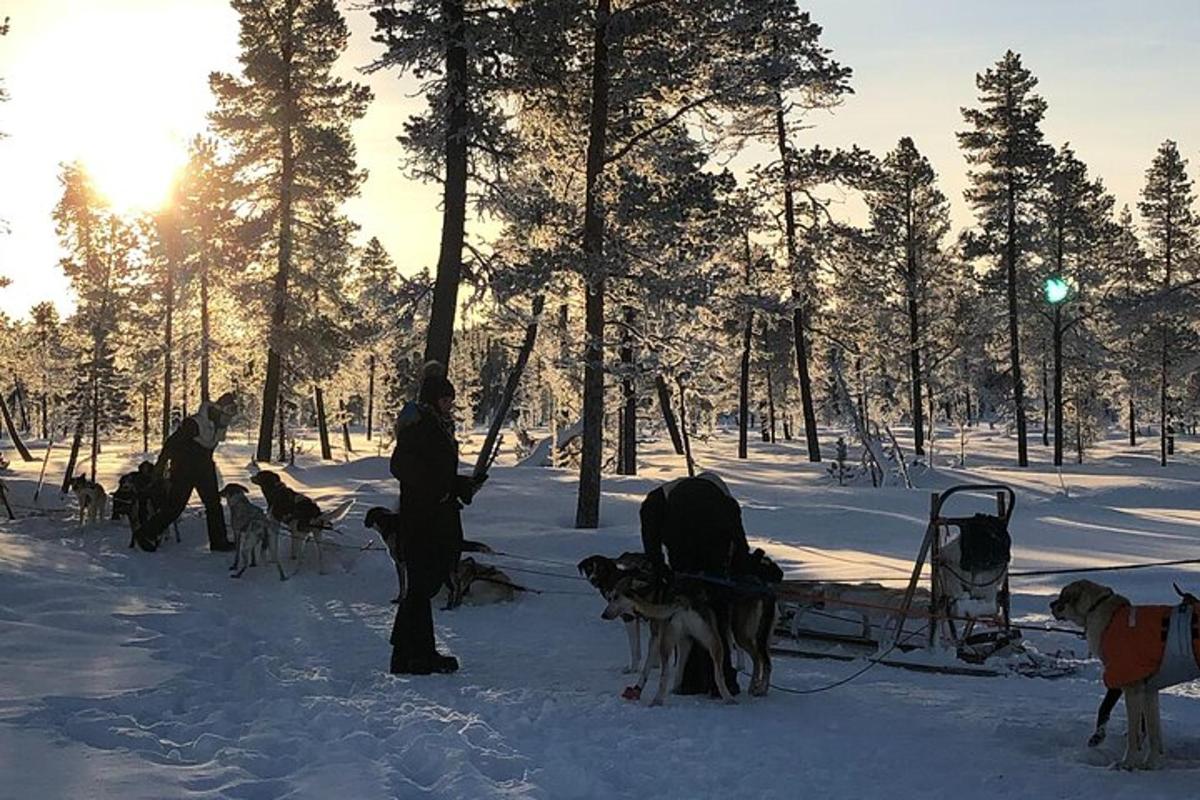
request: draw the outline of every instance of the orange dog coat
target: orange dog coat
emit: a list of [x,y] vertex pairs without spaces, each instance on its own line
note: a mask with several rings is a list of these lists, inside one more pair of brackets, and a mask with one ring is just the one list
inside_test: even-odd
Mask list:
[[1120,688],[1148,678],[1155,689],[1200,678],[1200,633],[1192,604],[1175,606],[1123,606],[1117,609],[1102,635],[1101,644],[1105,687]]

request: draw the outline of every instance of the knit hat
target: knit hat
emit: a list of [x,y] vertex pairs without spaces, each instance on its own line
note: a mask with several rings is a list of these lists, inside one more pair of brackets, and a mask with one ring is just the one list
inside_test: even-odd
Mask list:
[[419,392],[418,399],[422,402],[433,405],[443,398],[447,397],[455,398],[455,390],[451,382],[447,379],[445,367],[437,361],[429,361],[423,369],[423,377]]

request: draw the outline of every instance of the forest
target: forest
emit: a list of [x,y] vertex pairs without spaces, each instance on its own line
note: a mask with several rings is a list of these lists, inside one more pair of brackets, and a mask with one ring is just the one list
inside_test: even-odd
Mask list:
[[[389,448],[394,417],[430,359],[448,364],[463,427],[490,431],[479,462],[503,445],[529,457],[547,439],[546,463],[578,471],[577,528],[599,526],[602,475],[637,473],[639,442],[666,435],[691,468],[690,441],[724,425],[738,428],[741,459],[753,438],[803,441],[809,461],[847,458],[817,441],[822,427],[844,431],[879,480],[900,459],[932,461],[934,439],[961,463],[972,428],[1011,430],[1014,462],[1026,467],[1033,446],[1079,464],[1106,433],[1155,438],[1162,467],[1172,462],[1175,434],[1195,433],[1200,392],[1199,228],[1188,160],[1166,129],[1159,149],[1145,154],[1145,179],[1136,206],[1121,205],[1068,142],[1047,141],[1042,124],[1051,114],[1033,69],[1011,50],[977,67],[977,96],[955,132],[968,175],[972,225],[952,231],[948,199],[928,158],[903,129],[888,152],[820,145],[810,118],[835,110],[854,90],[854,72],[823,42],[821,25],[791,0],[380,0],[343,7],[331,0],[231,0],[239,18],[240,71],[209,77],[215,105],[163,207],[134,214],[110,204],[82,163],[62,163],[54,223],[75,303],[69,316],[44,301],[19,318],[0,317],[0,406],[5,434],[0,458],[33,460],[25,439],[62,442],[94,476],[101,445],[119,437],[151,453],[200,402],[231,388],[242,397],[242,425],[262,463],[290,461],[315,429],[322,459]],[[370,14],[376,58],[360,68],[418,79],[425,111],[394,125],[404,171],[439,188],[441,225],[437,263],[404,275],[374,231],[361,229],[344,210],[366,177],[356,158],[354,127],[374,99],[366,85],[334,75],[348,44],[347,14]],[[893,428],[911,430],[904,455]]]

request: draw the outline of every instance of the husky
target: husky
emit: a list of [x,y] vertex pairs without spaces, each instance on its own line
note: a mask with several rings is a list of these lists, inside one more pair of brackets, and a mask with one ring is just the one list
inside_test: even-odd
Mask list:
[[[119,480],[118,487],[111,497],[111,519],[117,521],[123,517],[128,519],[131,535],[128,548],[135,547],[137,530],[166,503],[166,499],[169,492],[169,483],[165,477],[156,477],[154,473],[155,467],[154,462],[142,461],[136,471],[122,476]],[[177,543],[181,541],[177,519],[171,523]]]
[[289,554],[291,559],[300,561],[306,544],[312,540],[317,552],[318,572],[325,575],[321,547],[323,533],[330,530],[348,514],[353,505],[353,500],[347,501],[330,512],[322,512],[314,501],[287,486],[276,473],[264,469],[250,478],[251,482],[259,486],[268,504],[270,515],[284,528],[291,539]]
[[108,496],[102,485],[88,479],[85,475],[81,474],[72,478],[69,485],[77,500],[79,511],[79,523],[81,528],[86,524],[94,524],[103,520],[106,516],[108,503]]
[[1175,587],[1183,602],[1175,606],[1136,606],[1110,588],[1087,580],[1077,580],[1063,588],[1049,607],[1055,619],[1072,622],[1084,628],[1091,653],[1101,659],[1104,669],[1103,680],[1108,691],[1098,714],[1097,729],[1092,738],[1102,742],[1108,714],[1123,693],[1126,702],[1127,724],[1125,755],[1116,766],[1125,769],[1153,769],[1160,765],[1164,750],[1159,703],[1160,689],[1200,678],[1200,640],[1195,621],[1200,600]]
[[609,593],[609,603],[601,617],[609,621],[625,614],[636,613],[651,622],[651,644],[634,692],[627,691],[626,696],[632,699],[639,698],[653,664],[657,662],[661,666],[657,692],[650,705],[663,705],[672,670],[672,654],[676,657],[677,671],[682,673],[682,667],[687,661],[693,641],[698,642],[709,654],[714,672],[715,683],[722,699],[727,703],[737,703],[726,684],[723,666],[725,653],[717,615],[708,601],[707,594],[701,581],[685,580],[670,582],[659,580],[648,581],[636,576],[627,576],[620,579]]
[[[610,600],[610,594],[622,577],[637,576],[648,582],[652,580],[656,574],[654,561],[644,553],[626,552],[616,559],[600,555],[590,556],[580,561],[577,567],[581,575],[587,579],[600,593],[606,600]],[[621,615],[626,631],[630,655],[630,662],[623,672],[630,673],[637,673],[642,666],[641,636],[641,623],[643,618],[634,612],[630,612]]]
[[222,488],[218,494],[226,500],[230,514],[230,526],[234,534],[236,546],[235,558],[230,570],[233,578],[240,578],[247,568],[255,563],[255,552],[262,549],[276,564],[281,581],[287,580],[278,552],[277,544],[279,523],[271,518],[259,507],[249,500],[247,488],[241,484],[231,483]]

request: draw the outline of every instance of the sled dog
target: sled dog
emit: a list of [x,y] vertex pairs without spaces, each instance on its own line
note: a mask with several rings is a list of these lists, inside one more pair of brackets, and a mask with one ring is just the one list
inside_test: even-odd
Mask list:
[[[128,519],[131,535],[128,547],[133,548],[136,542],[136,531],[165,504],[169,488],[168,479],[154,477],[154,463],[149,461],[142,461],[136,471],[126,474],[119,479],[118,488],[111,496],[112,520],[116,521],[124,517]],[[177,520],[171,523],[177,543],[181,541]]]
[[76,498],[79,510],[79,523],[81,527],[87,524],[94,524],[103,520],[106,514],[108,503],[108,496],[104,487],[81,474],[72,478],[68,485]]
[[[581,575],[587,579],[600,593],[606,600],[610,600],[610,594],[622,577],[637,576],[648,582],[654,579],[655,571],[654,563],[645,553],[627,552],[615,559],[600,555],[592,555],[580,561],[577,567]],[[631,661],[624,671],[628,673],[636,673],[642,666],[641,635],[641,617],[635,612],[622,613],[621,618],[625,625]]]
[[716,685],[722,699],[728,703],[737,703],[726,685],[723,666],[724,646],[716,613],[708,602],[706,590],[701,582],[685,579],[648,581],[637,576],[626,576],[619,580],[609,593],[609,603],[601,617],[609,620],[634,612],[651,622],[651,642],[634,695],[639,696],[654,662],[660,665],[659,685],[651,705],[662,705],[672,673],[672,655],[677,659],[677,671],[681,673],[694,640],[704,647],[711,659]]
[[1102,740],[1107,713],[1123,691],[1125,698],[1128,724],[1125,754],[1117,766],[1126,769],[1152,769],[1157,767],[1164,752],[1158,694],[1160,689],[1200,677],[1200,637],[1195,634],[1197,599],[1180,591],[1184,601],[1176,606],[1135,606],[1111,589],[1087,580],[1079,580],[1067,585],[1049,606],[1055,619],[1074,623],[1084,628],[1091,652],[1100,659],[1104,667],[1104,682],[1110,691],[1101,707],[1094,739]]
[[316,548],[319,574],[325,574],[321,547],[323,534],[331,529],[347,515],[353,504],[353,500],[345,502],[330,512],[322,512],[314,501],[287,486],[277,474],[264,469],[250,478],[251,482],[259,486],[267,502],[270,515],[284,528],[291,541],[289,551],[290,559],[300,561],[306,544],[311,540]]
[[231,483],[222,488],[219,493],[229,507],[230,526],[234,534],[236,548],[235,557],[230,569],[233,578],[240,578],[247,568],[256,563],[256,552],[261,551],[276,563],[281,582],[287,579],[278,554],[278,522],[272,519],[258,506],[249,500],[247,487],[236,483]]

